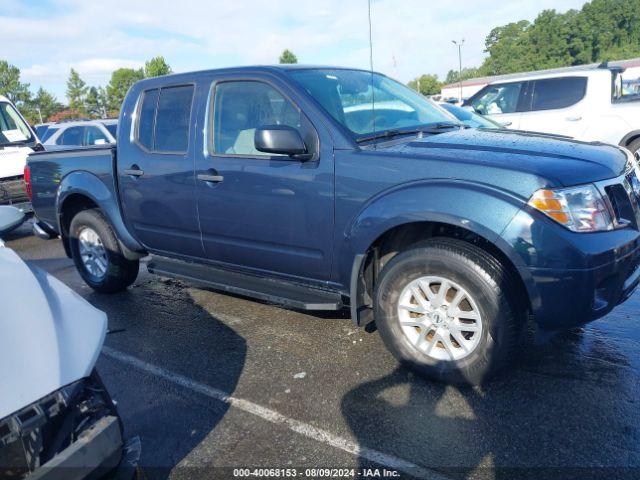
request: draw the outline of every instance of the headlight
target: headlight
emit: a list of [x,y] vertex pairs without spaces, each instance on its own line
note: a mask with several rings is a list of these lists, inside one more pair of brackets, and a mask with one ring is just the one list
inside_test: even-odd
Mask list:
[[561,189],[541,189],[534,193],[528,204],[574,232],[590,232],[612,230],[614,227],[610,213],[601,194],[593,184]]

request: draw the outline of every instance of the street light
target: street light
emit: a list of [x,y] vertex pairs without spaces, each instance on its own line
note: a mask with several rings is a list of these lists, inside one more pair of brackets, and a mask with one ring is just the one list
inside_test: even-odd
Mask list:
[[464,38],[459,42],[455,40],[452,40],[452,43],[458,47],[459,63],[459,78],[460,98],[460,102],[461,104],[463,99],[462,74],[462,66],[461,53],[461,49],[464,44],[465,41]]

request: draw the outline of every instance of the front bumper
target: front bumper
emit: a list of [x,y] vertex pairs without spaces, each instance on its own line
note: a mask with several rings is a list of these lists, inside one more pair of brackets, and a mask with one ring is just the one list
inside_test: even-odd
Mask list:
[[629,298],[640,284],[640,248],[635,248],[632,252],[609,263],[589,269],[564,270],[544,269],[530,269],[541,300],[540,308],[534,314],[534,318],[542,328],[552,330],[575,327],[597,319],[607,314],[615,307]]
[[114,416],[108,416],[102,418],[90,428],[81,434],[79,438],[65,449],[32,473],[29,479],[40,480],[79,480],[89,478],[99,478],[112,471],[119,465],[122,455],[123,442],[118,418]]
[[122,435],[123,427],[114,404],[95,370],[90,376],[66,386],[0,420],[0,478],[15,479],[29,478],[50,480],[100,478],[118,467],[123,457],[124,444]]

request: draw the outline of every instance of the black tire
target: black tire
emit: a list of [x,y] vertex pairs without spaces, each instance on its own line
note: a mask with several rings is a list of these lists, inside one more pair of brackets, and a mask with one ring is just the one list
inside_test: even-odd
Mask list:
[[[128,260],[123,254],[114,232],[100,211],[95,208],[81,211],[75,215],[71,221],[69,232],[69,240],[72,257],[78,271],[86,283],[95,290],[102,293],[113,293],[124,290],[134,282],[138,274],[139,266],[139,260]],[[107,266],[105,275],[97,276],[91,273],[84,264],[80,254],[79,235],[86,228],[93,230],[98,236],[106,251]]]
[[[412,249],[398,254],[384,267],[375,290],[375,318],[377,327],[386,346],[401,363],[429,378],[447,383],[479,385],[503,369],[515,356],[526,310],[518,306],[517,298],[511,286],[516,285],[497,260],[472,244],[459,240],[444,238],[436,238],[425,242]],[[482,319],[482,329],[477,345],[466,357],[455,360],[434,359],[414,346],[401,328],[398,317],[398,304],[401,292],[411,281],[427,275],[440,276],[455,283],[472,294]],[[435,348],[444,348],[444,344],[435,340]]]
[[638,153],[640,150],[640,138],[637,138],[628,144],[626,148],[634,154]]

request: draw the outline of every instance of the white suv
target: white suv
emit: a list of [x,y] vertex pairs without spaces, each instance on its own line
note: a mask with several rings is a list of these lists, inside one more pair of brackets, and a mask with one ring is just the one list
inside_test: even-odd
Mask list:
[[49,125],[42,139],[44,145],[46,150],[54,150],[74,146],[85,146],[111,144],[116,142],[117,119],[106,119],[108,120],[82,121],[67,121]]
[[13,205],[26,212],[31,210],[30,204],[23,179],[24,168],[28,154],[32,152],[34,148],[41,149],[35,134],[15,107],[6,97],[0,96],[0,205]]
[[604,68],[592,68],[561,73],[537,74],[489,84],[466,101],[464,106],[471,106],[474,110],[514,129],[563,135],[586,141],[598,141],[625,146],[634,152],[640,150],[640,95],[623,95],[621,74],[620,70]]

